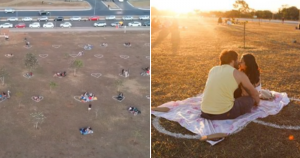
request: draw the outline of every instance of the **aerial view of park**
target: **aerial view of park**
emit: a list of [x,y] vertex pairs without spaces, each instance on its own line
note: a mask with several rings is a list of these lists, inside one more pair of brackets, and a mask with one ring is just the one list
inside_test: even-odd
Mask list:
[[[299,3],[292,1],[279,2],[247,0],[227,1],[222,2],[210,1],[197,5],[196,1],[189,0],[183,3],[165,6],[169,1],[164,4],[157,1],[152,1],[151,24],[151,108],[151,157],[156,158],[178,158],[187,157],[191,158],[230,157],[243,157],[247,158],[258,157],[298,157],[300,144],[300,123],[299,119],[300,105],[300,81],[300,58]],[[248,53],[255,57],[260,73],[261,88],[273,95],[272,99],[261,100],[258,106],[253,108],[250,112],[234,119],[222,120],[210,120],[202,118],[200,107],[206,85],[211,82],[209,78],[210,70],[215,66],[220,65],[220,53],[225,50],[233,50],[238,53],[238,60]],[[224,133],[221,138],[211,138],[216,133]]]
[[[46,1],[41,5],[49,5],[46,11],[41,11],[34,7],[30,10],[28,5],[18,3],[24,7],[20,8],[5,1],[5,6],[0,11],[1,18],[0,23],[0,92],[1,134],[0,139],[1,143],[0,158],[77,158],[86,157],[90,158],[109,157],[138,158],[149,157],[150,153],[150,48],[150,28],[145,26],[129,26],[128,23],[133,21],[124,21],[123,26],[111,27],[111,23],[120,21],[123,16],[132,15],[135,21],[145,22],[137,18],[150,14],[149,10],[135,8],[125,1],[116,3],[125,3],[119,7],[125,10],[124,14],[118,14],[115,19],[106,20],[106,16],[116,15],[119,10],[115,11],[98,0],[95,7],[94,2],[86,1],[80,3],[88,3],[90,8],[72,8],[66,11],[52,6]],[[89,19],[86,21],[73,21],[68,18],[75,16]],[[106,23],[108,27],[93,27],[97,22]],[[37,20],[45,14],[50,18],[46,21]],[[35,22],[41,27],[33,28],[28,27]],[[54,27],[46,27],[48,22],[55,23]],[[78,2],[65,2],[64,7]],[[33,21],[22,21],[26,17],[31,17]],[[17,17],[17,21],[8,21],[12,17]],[[91,17],[95,17],[95,15],[101,18],[94,21]],[[73,24],[65,28],[63,23]],[[24,28],[16,27],[24,23]],[[57,17],[63,17],[63,20],[59,21]],[[59,2],[53,0],[53,4]],[[14,27],[9,27],[11,23]]]

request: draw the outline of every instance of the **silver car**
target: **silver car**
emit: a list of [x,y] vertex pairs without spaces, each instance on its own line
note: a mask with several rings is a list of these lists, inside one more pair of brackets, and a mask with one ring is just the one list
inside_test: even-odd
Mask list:
[[55,25],[51,22],[48,22],[42,26],[45,28],[53,28],[54,26]]
[[43,16],[39,18],[38,17],[38,21],[48,21],[48,17],[47,16]]
[[128,26],[133,26],[138,27],[136,26],[141,26],[141,23],[137,21],[135,21],[130,23],[129,22]]
[[14,13],[15,11],[15,10],[11,8],[7,8],[3,11],[5,11],[5,13]]
[[30,17],[26,17],[22,18],[22,21],[32,21],[34,20]]
[[73,25],[69,22],[65,22],[61,24],[60,23],[60,27],[69,28]]
[[7,21],[18,21],[18,18],[16,17],[11,17],[7,18]]
[[126,20],[133,20],[133,17],[131,16],[125,16],[121,19]]
[[13,24],[9,23],[3,23],[5,24],[1,24],[0,27],[1,28],[12,28],[13,26]]
[[146,15],[142,15],[144,16],[140,16],[139,19],[142,20],[149,20],[150,18],[150,16]]
[[98,27],[105,27],[106,26],[106,22],[97,22],[93,24],[95,25],[93,26]]
[[83,19],[79,16],[74,16],[69,19],[72,21],[81,21]]
[[40,28],[40,23],[39,22],[35,22],[31,24],[28,26],[31,28]]
[[106,16],[105,19],[108,20],[114,20],[116,17],[113,15],[109,15],[111,16]]

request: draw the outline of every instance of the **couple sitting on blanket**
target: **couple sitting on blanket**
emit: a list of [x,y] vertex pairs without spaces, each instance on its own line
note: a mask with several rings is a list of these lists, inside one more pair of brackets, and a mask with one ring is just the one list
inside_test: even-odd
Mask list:
[[251,54],[243,54],[240,61],[238,59],[238,55],[235,51],[231,50],[223,50],[220,55],[220,65],[214,67],[210,70],[204,91],[201,106],[201,110],[202,112],[201,117],[211,120],[219,120],[234,119],[244,114],[251,112],[252,107],[256,107],[260,104],[259,92],[261,89],[260,76],[260,72],[254,56]]
[[62,72],[59,72],[54,74],[53,77],[65,77],[66,75],[66,71]]
[[42,96],[33,96],[32,99],[36,101],[40,101],[42,98]]
[[6,93],[4,91],[1,96],[0,94],[0,101],[5,100],[7,97]]
[[80,100],[84,102],[93,101],[93,100],[97,100],[97,99],[94,94],[86,92],[80,96]]

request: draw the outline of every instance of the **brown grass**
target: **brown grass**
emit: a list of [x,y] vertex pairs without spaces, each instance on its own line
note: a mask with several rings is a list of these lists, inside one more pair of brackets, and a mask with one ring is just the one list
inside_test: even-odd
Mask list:
[[[42,2],[43,0],[12,0],[6,1],[8,0],[2,0],[0,3],[1,7],[15,7],[13,8],[20,7],[66,7],[85,8],[89,8],[90,6],[86,1],[78,2],[66,2],[63,0],[44,0],[44,1],[43,5]],[[49,4],[50,3],[52,4]]]
[[140,8],[150,8],[150,0],[128,0],[128,2],[132,4],[134,6]]
[[[203,92],[208,72],[211,68],[219,63],[218,58],[219,53],[224,49],[230,48],[238,51],[240,55],[244,53],[252,53],[256,56],[258,64],[262,70],[262,82],[263,88],[281,92],[287,92],[288,96],[300,98],[300,60],[299,56],[300,52],[300,43],[292,43],[293,38],[300,42],[299,31],[295,30],[293,25],[287,25],[267,23],[262,23],[259,27],[258,23],[247,23],[246,42],[247,49],[243,49],[243,27],[239,25],[233,26],[225,26],[217,25],[217,19],[210,20],[182,19],[178,23],[188,27],[187,31],[181,30],[177,35],[180,39],[172,39],[172,33],[154,48],[152,48],[152,106],[155,107],[170,101],[182,100],[196,95]],[[177,158],[186,157],[190,158],[207,157],[244,157],[248,158],[257,157],[298,157],[300,149],[300,135],[299,131],[280,129],[276,129],[251,122],[248,126],[238,133],[228,137],[222,142],[212,148],[208,143],[195,140],[183,139],[179,139],[159,133],[152,125],[151,135],[152,139],[152,149],[151,153],[153,158]],[[299,102],[290,102],[279,114],[262,119],[264,121],[274,123],[280,125],[291,125],[296,126],[300,125],[300,121],[299,117],[300,109]],[[170,131],[185,134],[193,134],[175,123],[161,118],[161,125]],[[180,43],[179,48],[177,48],[177,55],[172,55],[172,42],[176,41]],[[157,38],[160,32],[156,30],[152,30],[152,45]],[[293,135],[295,139],[291,141],[288,139],[289,135]]]

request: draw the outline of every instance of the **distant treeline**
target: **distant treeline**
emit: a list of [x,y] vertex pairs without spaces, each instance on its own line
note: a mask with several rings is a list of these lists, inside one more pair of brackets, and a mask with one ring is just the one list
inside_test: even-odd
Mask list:
[[[210,16],[222,17],[233,18],[252,18],[255,16],[257,16],[257,18],[266,19],[281,19],[283,18],[287,20],[299,20],[299,10],[297,7],[291,6],[293,7],[283,8],[279,9],[277,13],[272,13],[271,11],[267,10],[257,10],[246,13],[242,13],[238,10],[225,11],[225,12],[220,11],[202,12],[198,10],[194,10],[193,12],[189,13],[187,13],[187,15],[191,15]],[[159,10],[153,7],[151,9],[151,14],[155,16],[156,15],[173,15],[178,13],[170,11],[165,11]]]

